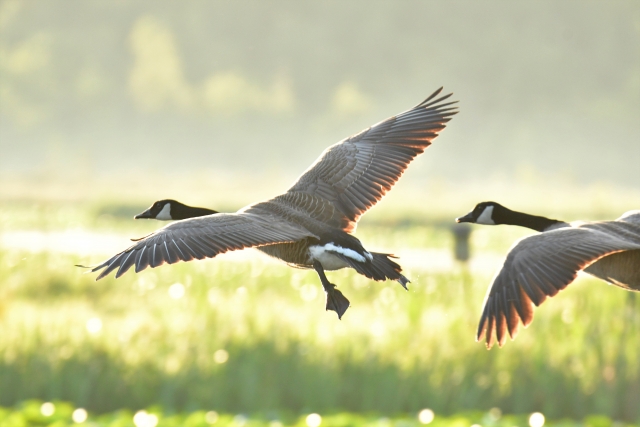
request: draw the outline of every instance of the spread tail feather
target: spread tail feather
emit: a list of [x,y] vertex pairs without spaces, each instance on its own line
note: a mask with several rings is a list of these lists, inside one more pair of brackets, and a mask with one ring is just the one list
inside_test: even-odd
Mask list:
[[338,256],[346,262],[360,274],[377,281],[383,281],[387,279],[398,281],[406,290],[409,281],[402,273],[402,267],[391,259],[396,257],[390,254],[371,252],[372,259],[364,262],[360,262],[338,253],[334,253],[334,255]]

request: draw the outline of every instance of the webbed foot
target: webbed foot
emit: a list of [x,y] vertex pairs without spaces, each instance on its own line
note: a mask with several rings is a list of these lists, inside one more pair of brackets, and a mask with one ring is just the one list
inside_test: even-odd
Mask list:
[[407,284],[410,283],[410,280],[405,277],[404,275],[399,275],[401,276],[397,279],[396,280],[402,285],[405,290],[408,290]]
[[329,284],[333,287],[329,289],[325,289],[327,297],[326,308],[327,311],[331,310],[336,312],[339,318],[340,319],[349,307],[350,303],[348,299],[332,284]]

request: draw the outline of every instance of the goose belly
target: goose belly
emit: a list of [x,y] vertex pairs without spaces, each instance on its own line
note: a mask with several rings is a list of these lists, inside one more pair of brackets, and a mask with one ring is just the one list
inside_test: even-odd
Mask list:
[[640,250],[631,250],[612,254],[604,257],[584,269],[584,271],[590,274],[622,288],[629,290],[640,291]]
[[366,262],[366,259],[372,260],[372,255],[366,252],[364,256],[352,249],[346,248],[332,242],[324,244],[311,244],[305,241],[290,243],[283,243],[257,247],[258,250],[270,256],[299,267],[307,268],[311,268],[316,260],[320,262],[325,270],[335,270],[350,267],[349,263],[342,257],[346,257],[358,262]]
[[[351,266],[342,257],[346,257],[358,262],[365,262],[367,258],[354,250],[337,245],[332,242],[322,245],[311,245],[308,250],[310,261],[312,262],[316,260],[320,262],[325,270],[335,270]],[[366,254],[369,256],[368,251]]]

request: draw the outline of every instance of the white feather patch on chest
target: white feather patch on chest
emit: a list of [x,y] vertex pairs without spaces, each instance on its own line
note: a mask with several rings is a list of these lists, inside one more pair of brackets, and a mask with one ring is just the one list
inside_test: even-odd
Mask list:
[[495,223],[492,217],[494,206],[487,206],[483,211],[476,221],[477,224],[491,225],[495,225]]
[[[328,244],[310,246],[308,250],[311,259],[319,261],[325,269],[332,270],[348,267],[348,264],[342,259],[336,256],[335,252],[359,262],[364,262],[366,261],[365,257],[352,249],[344,248],[333,243],[326,243]],[[371,261],[372,257],[367,251],[366,255]]]
[[170,212],[171,208],[170,203],[166,203],[162,210],[157,214],[155,218],[159,220],[172,220],[171,214]]

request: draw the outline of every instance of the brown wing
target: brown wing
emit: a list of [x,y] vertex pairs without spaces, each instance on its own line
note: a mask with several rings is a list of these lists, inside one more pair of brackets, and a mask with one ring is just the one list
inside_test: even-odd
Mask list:
[[456,102],[444,102],[451,94],[435,99],[441,92],[442,87],[424,101],[412,109],[390,118],[328,148],[319,158],[299,179],[289,191],[309,193],[330,201],[351,221],[344,229],[352,232],[359,217],[384,196],[398,180],[413,159],[427,148],[453,115],[457,113],[456,107],[449,107]]
[[576,279],[577,273],[604,256],[628,250],[640,249],[640,234],[636,234],[637,240],[626,233],[617,233],[619,223],[611,221],[599,223],[586,223],[577,227],[564,228],[545,232],[522,239],[512,247],[500,271],[495,277],[486,297],[477,333],[478,342],[486,335],[486,344],[489,349],[496,340],[501,347],[504,343],[508,332],[512,339],[517,335],[520,320],[526,328],[533,319],[533,305],[538,306],[548,297],[552,297]]
[[101,264],[92,268],[93,272],[105,269],[96,277],[97,281],[117,268],[116,278],[123,274],[134,265],[136,273],[150,266],[154,268],[165,263],[172,264],[179,261],[189,261],[195,259],[211,258],[221,253],[229,251],[278,243],[294,242],[307,237],[318,237],[304,229],[275,216],[265,215],[264,211],[258,215],[251,212],[251,207],[246,211],[234,214],[217,214],[174,222],[141,239],[124,251],[112,257]]

